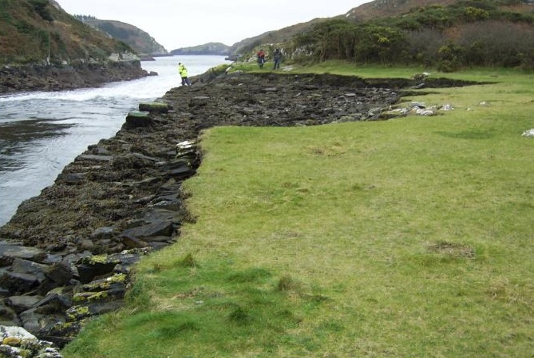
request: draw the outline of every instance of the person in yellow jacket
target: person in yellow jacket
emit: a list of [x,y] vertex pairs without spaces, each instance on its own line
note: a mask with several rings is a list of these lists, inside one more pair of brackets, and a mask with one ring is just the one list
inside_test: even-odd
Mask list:
[[180,62],[178,65],[178,70],[181,77],[182,82],[182,86],[191,86],[191,83],[189,79],[188,78],[188,73],[186,67]]

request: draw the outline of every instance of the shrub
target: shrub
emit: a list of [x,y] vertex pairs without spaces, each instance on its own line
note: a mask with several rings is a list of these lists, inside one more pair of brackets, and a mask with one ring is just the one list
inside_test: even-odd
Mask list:
[[43,20],[52,22],[54,20],[47,8],[47,6],[49,2],[48,0],[29,0],[28,2],[32,5],[35,11]]

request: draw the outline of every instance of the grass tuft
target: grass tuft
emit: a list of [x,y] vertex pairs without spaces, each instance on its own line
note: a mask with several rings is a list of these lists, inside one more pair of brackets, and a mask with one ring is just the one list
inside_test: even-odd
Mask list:
[[271,273],[265,269],[257,268],[252,268],[245,271],[238,272],[228,275],[227,280],[231,282],[240,283],[253,283],[257,282],[258,283],[262,282],[271,277]]
[[193,257],[194,256],[190,253],[183,258],[179,261],[177,263],[178,266],[183,267],[189,268],[193,268],[197,267],[197,263]]
[[301,290],[301,284],[290,276],[288,275],[284,275],[286,276],[281,277],[278,282],[276,286],[276,289],[281,292],[290,292],[299,293]]
[[196,332],[200,330],[197,323],[190,321],[185,322],[174,322],[168,325],[162,325],[150,333],[150,336],[155,339],[167,340],[174,339],[181,336],[190,331]]
[[236,307],[236,308],[231,311],[228,317],[231,322],[241,325],[244,325],[250,322],[252,318],[251,317],[247,311],[243,308],[239,306]]

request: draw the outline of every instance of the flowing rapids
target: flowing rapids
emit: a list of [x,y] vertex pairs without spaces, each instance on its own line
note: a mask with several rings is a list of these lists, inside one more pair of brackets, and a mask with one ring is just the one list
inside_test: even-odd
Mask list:
[[111,83],[100,88],[82,89],[71,91],[21,93],[14,95],[0,97],[0,226],[8,222],[20,204],[25,200],[38,195],[42,189],[52,184],[63,168],[90,145],[97,143],[100,139],[112,137],[121,127],[128,112],[137,109],[140,102],[153,100],[162,96],[169,90],[180,85],[180,78],[177,71],[178,61],[182,62],[188,67],[190,77],[202,73],[210,68],[225,62],[224,57],[218,56],[182,56],[158,58],[154,61],[141,62],[144,70],[157,72],[159,76],[152,76],[132,81]]

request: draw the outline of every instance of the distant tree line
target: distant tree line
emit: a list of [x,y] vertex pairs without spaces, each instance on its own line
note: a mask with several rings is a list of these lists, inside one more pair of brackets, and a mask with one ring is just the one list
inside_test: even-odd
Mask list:
[[88,15],[73,15],[76,19],[83,22],[89,20],[96,20],[98,19],[94,16]]
[[452,71],[465,66],[486,66],[519,67],[534,70],[534,15],[530,13],[518,13],[500,10],[496,2],[486,1],[460,1],[450,6],[434,5],[412,9],[409,13],[402,16],[359,23],[350,22],[344,19],[332,19],[315,25],[310,31],[298,35],[293,38],[291,49],[295,57],[303,60],[311,57],[315,61],[324,61],[332,59],[340,59],[363,63],[402,64],[417,64],[436,67],[444,71]]

